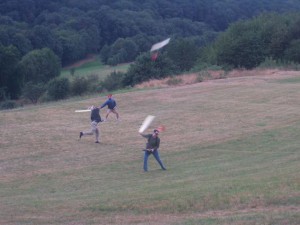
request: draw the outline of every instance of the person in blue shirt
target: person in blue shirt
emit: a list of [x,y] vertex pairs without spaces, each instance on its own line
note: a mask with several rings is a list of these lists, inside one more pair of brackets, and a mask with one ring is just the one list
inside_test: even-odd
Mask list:
[[108,98],[100,107],[100,109],[105,108],[103,107],[107,106],[107,113],[105,118],[105,122],[106,121],[110,113],[114,113],[116,116],[117,120],[119,120],[119,115],[116,109],[117,104],[115,100],[112,98],[112,94],[110,94],[107,96]]

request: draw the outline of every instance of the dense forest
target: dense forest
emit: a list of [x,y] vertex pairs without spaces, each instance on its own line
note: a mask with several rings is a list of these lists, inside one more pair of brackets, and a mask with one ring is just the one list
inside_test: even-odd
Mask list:
[[[151,60],[148,64],[150,74],[157,77],[172,73],[190,70],[199,59],[207,63],[249,68],[256,66],[267,57],[282,58],[292,61],[299,62],[300,36],[300,22],[298,13],[280,16],[288,12],[300,12],[300,0],[162,0],[26,0],[0,0],[0,102],[9,99],[18,99],[24,91],[34,89],[38,92],[43,92],[42,84],[49,83],[53,86],[60,86],[52,80],[59,76],[61,67],[69,64],[85,57],[89,54],[99,54],[104,64],[115,65],[119,63],[135,61],[140,62],[130,68],[128,74],[124,75],[121,81],[122,85],[131,85],[143,80],[137,65],[143,65],[147,56],[142,54],[148,51],[153,43],[171,37],[173,41],[164,53],[166,57],[160,57],[153,67]],[[263,13],[274,12],[275,14],[258,17]],[[262,49],[259,53],[254,51],[257,47]],[[252,56],[248,61],[248,54]]]

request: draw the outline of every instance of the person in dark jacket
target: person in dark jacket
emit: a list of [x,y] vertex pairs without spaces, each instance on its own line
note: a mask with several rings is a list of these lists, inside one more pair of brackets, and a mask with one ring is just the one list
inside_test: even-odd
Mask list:
[[167,170],[166,169],[161,160],[158,152],[160,144],[160,138],[158,137],[159,133],[159,131],[155,129],[152,134],[144,134],[140,133],[140,135],[147,139],[146,148],[142,151],[144,151],[144,164],[143,168],[146,173],[148,170],[148,157],[152,154],[159,164],[163,170]]
[[111,112],[115,114],[118,121],[119,117],[119,115],[116,109],[117,108],[117,104],[115,100],[115,99],[112,98],[112,94],[110,94],[107,96],[108,98],[100,107],[100,109],[104,108],[106,105],[108,109],[107,108],[107,113],[105,118],[107,118],[104,120],[107,120],[108,117]]
[[98,128],[98,123],[102,121],[101,118],[100,113],[100,109],[97,107],[92,106],[91,109],[91,117],[90,115],[91,123],[91,130],[89,131],[84,132],[80,132],[79,137],[80,140],[82,136],[87,135],[91,135],[95,134],[95,143],[100,143],[99,140],[100,136],[100,132]]

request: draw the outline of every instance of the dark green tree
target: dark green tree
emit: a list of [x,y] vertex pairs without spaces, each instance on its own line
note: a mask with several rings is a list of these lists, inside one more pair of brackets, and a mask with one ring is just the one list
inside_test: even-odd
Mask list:
[[84,39],[81,34],[71,30],[60,30],[56,33],[59,37],[59,39],[62,45],[62,55],[61,59],[62,61],[62,65],[67,65],[73,62],[82,58],[86,55],[86,47]]
[[36,83],[47,82],[60,74],[61,67],[59,58],[49,49],[47,48],[42,48],[44,49],[36,50],[32,51],[24,56],[21,61],[20,60],[19,66],[22,71],[24,75],[24,81],[25,83],[30,82]]
[[284,59],[287,61],[298,63],[300,63],[300,39],[296,39],[298,40],[293,40],[290,44],[285,50],[284,55]]
[[179,70],[180,71],[188,71],[193,67],[197,60],[198,54],[198,48],[193,41],[186,39],[178,39],[178,40],[171,42],[167,49],[167,54],[166,54],[174,63]]
[[0,44],[0,88],[2,93],[2,99],[0,99],[0,100],[4,100],[3,98],[9,98],[16,99],[19,95],[21,90],[22,84],[23,79],[18,72],[17,67],[17,63],[19,62],[20,58],[20,54],[17,48],[13,46],[9,46],[5,47]]
[[209,63],[238,68],[239,67],[250,69],[256,67],[267,58],[271,58],[278,61],[288,60],[297,62],[298,41],[300,32],[296,25],[299,20],[299,14],[264,14],[251,20],[238,22],[231,25],[228,30],[219,36],[213,45],[205,49],[204,53],[202,53],[202,60]]
[[114,71],[103,80],[100,84],[102,88],[108,91],[111,91],[123,88],[124,87],[123,85],[124,73],[120,72]]
[[150,53],[145,53],[138,56],[134,64],[131,64],[127,72],[124,77],[123,82],[124,86],[133,86],[144,81],[147,81],[153,79],[161,79],[169,75],[176,73],[176,69],[171,60],[164,54],[160,54],[156,60],[154,61],[151,60]]
[[69,95],[70,91],[70,83],[68,79],[66,78],[55,78],[50,81],[49,81],[47,89],[48,96],[53,100],[58,100],[66,98]]
[[32,82],[29,82],[25,84],[23,89],[22,92],[23,97],[28,99],[34,104],[36,104],[41,96],[45,93],[46,89],[45,85],[41,83],[38,83],[36,84]]
[[88,80],[86,78],[82,77],[77,77],[71,82],[70,89],[70,90],[73,95],[81,95],[88,91]]
[[52,50],[57,56],[61,57],[62,55],[62,51],[63,51],[61,42],[59,41],[58,37],[51,28],[43,25],[37,25],[31,30],[30,37],[31,42],[34,47],[34,49],[48,48]]

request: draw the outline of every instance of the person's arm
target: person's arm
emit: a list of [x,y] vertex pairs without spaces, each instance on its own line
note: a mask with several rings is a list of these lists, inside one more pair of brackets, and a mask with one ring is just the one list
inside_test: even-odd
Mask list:
[[100,107],[101,110],[104,106],[105,107],[108,103],[108,101],[105,101]]
[[147,138],[148,136],[148,134],[139,133],[142,137]]

